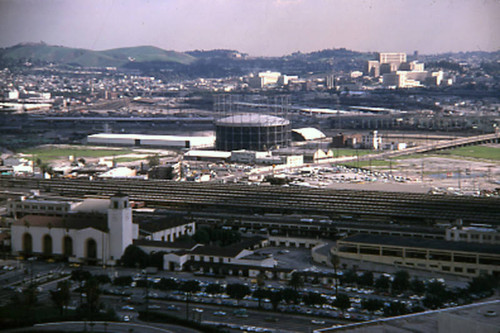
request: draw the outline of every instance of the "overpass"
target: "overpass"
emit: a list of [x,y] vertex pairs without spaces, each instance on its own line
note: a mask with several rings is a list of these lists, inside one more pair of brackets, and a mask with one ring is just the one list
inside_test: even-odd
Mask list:
[[445,140],[437,143],[426,144],[401,150],[387,152],[379,154],[371,154],[360,157],[359,160],[364,160],[379,159],[390,158],[414,154],[424,153],[429,152],[453,148],[487,143],[500,143],[500,132],[495,132],[495,133],[466,137],[449,140]]

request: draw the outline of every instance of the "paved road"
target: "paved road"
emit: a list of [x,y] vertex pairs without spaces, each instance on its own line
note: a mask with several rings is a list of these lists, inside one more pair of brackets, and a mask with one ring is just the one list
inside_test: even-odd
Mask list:
[[[248,317],[238,317],[232,314],[236,308],[222,305],[213,305],[194,303],[190,303],[190,307],[189,317],[192,319],[205,322],[232,324],[239,326],[255,326],[272,330],[275,332],[310,332],[312,329],[320,327],[312,324],[312,320],[321,320],[326,322],[320,326],[324,327],[331,326],[335,324],[344,324],[350,322],[342,320],[327,319],[320,317],[286,313],[277,313],[265,310],[247,309]],[[175,301],[150,300],[150,304],[160,307],[151,311],[163,312],[184,318],[186,314],[186,307],[185,302]],[[132,316],[132,320],[136,320],[137,313],[129,310],[122,310],[121,308],[125,303],[116,302],[119,297],[113,296],[101,296],[101,299],[114,307],[118,315],[127,315]],[[176,311],[170,311],[166,309],[170,305],[174,305],[179,309]],[[217,315],[213,313],[223,311],[227,315]],[[194,310],[194,309],[204,310],[202,312]]]
[[92,327],[88,322],[60,322],[58,323],[52,323],[38,324],[33,327],[5,331],[5,332],[48,331],[59,330],[63,332],[73,332],[77,331],[80,332],[85,330],[92,332],[92,331],[105,332],[115,332],[119,333],[124,332],[130,333],[134,332],[149,333],[199,333],[200,331],[175,325],[161,324],[152,324],[140,322],[132,323],[108,322],[94,322]]

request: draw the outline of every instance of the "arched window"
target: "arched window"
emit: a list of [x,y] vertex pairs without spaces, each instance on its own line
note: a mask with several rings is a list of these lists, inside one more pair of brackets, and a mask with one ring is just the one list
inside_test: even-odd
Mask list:
[[86,252],[87,256],[85,256],[89,259],[96,259],[97,257],[97,244],[95,240],[91,238],[89,238],[86,242]]
[[43,254],[46,255],[51,255],[52,253],[52,237],[49,235],[44,235],[43,240]]
[[23,236],[23,252],[26,254],[31,254],[33,250],[32,236],[28,233],[25,233]]
[[69,257],[73,256],[73,242],[71,237],[69,236],[65,236],[63,239],[63,253],[64,257]]

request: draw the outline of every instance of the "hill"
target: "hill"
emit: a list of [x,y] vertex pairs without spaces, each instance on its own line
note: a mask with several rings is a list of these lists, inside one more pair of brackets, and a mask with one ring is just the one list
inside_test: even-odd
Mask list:
[[28,61],[40,65],[49,63],[62,64],[86,67],[103,67],[107,66],[118,67],[123,67],[132,62],[160,62],[182,64],[186,65],[193,62],[197,59],[190,55],[184,53],[164,50],[153,46],[144,46],[125,48],[120,48],[102,51],[96,51],[84,49],[48,45],[44,43],[26,43],[17,45],[4,49],[0,49],[0,62],[8,64],[14,64]]

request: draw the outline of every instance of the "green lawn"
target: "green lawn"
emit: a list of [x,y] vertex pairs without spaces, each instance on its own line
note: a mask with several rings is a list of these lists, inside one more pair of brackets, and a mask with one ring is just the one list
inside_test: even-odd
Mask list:
[[441,155],[446,155],[464,157],[483,159],[493,160],[500,161],[500,148],[495,147],[483,146],[479,145],[477,146],[469,146],[452,149],[441,151],[436,152],[436,154]]
[[142,160],[147,160],[147,157],[118,157],[113,160],[118,163],[124,163],[137,161]]
[[82,158],[93,158],[128,154],[132,152],[130,149],[94,149],[85,147],[75,146],[65,146],[61,148],[54,146],[45,146],[38,148],[32,148],[19,151],[18,153],[26,154],[31,155],[27,158],[31,158],[34,154],[35,158],[39,158],[45,163],[49,162],[55,159],[66,158],[71,155],[75,157],[75,159]]
[[483,146],[469,146],[465,147],[462,147],[433,152],[429,152],[424,154],[414,154],[397,157],[393,160],[414,159],[420,159],[430,157],[439,157],[462,158],[483,159],[487,160],[500,161],[500,148],[495,147]]
[[334,154],[335,157],[340,156],[338,157],[345,156],[361,156],[371,154],[377,154],[383,152],[381,151],[362,149],[354,149],[338,148],[340,149],[333,148],[332,150]]

